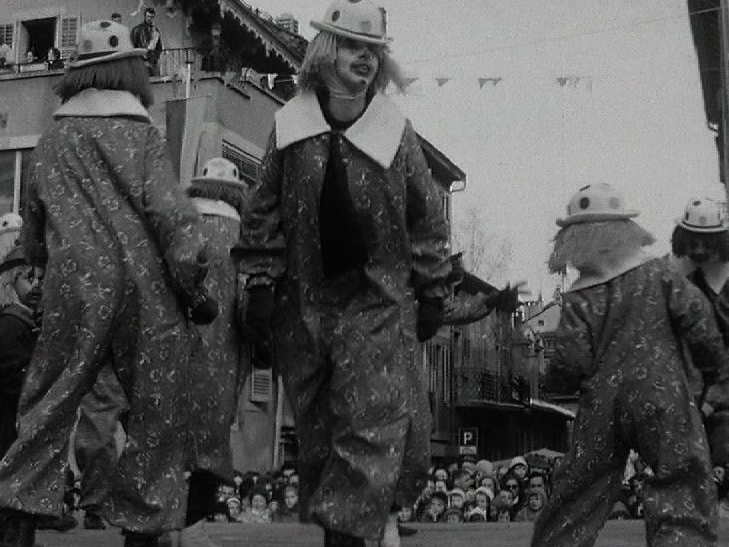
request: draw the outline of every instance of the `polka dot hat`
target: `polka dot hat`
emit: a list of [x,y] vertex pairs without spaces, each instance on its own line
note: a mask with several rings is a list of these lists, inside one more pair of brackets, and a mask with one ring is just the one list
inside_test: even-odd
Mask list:
[[322,21],[311,21],[311,26],[318,30],[328,32],[340,36],[363,42],[386,46],[391,40],[386,35],[385,17],[383,12],[369,0],[334,0],[327,9]]
[[601,183],[585,186],[572,196],[567,207],[567,217],[556,220],[557,226],[564,227],[572,224],[610,220],[623,220],[638,216],[639,212],[625,207],[624,199],[613,187],[605,183]]
[[133,48],[128,27],[113,21],[101,20],[84,24],[79,30],[76,58],[70,64],[70,68],[78,68],[95,64],[132,56],[146,56],[146,48]]
[[724,205],[709,198],[692,198],[686,206],[682,217],[675,220],[677,224],[688,231],[698,233],[715,233],[729,230]]

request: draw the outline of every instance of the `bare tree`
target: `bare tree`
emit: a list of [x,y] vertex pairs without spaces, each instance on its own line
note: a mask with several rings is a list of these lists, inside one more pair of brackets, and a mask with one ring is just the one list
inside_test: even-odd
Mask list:
[[482,211],[474,205],[466,207],[462,214],[462,220],[455,222],[453,226],[453,238],[454,250],[463,252],[464,269],[486,281],[498,280],[506,274],[510,262],[513,257],[513,249],[511,243],[505,238],[499,238],[489,230]]

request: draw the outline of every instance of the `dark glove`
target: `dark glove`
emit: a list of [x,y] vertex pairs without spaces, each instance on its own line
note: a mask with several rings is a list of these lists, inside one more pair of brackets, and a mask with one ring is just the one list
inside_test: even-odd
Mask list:
[[424,343],[435,335],[443,324],[444,316],[444,302],[442,298],[438,298],[420,297],[417,315],[417,340]]
[[249,335],[253,344],[252,353],[253,365],[258,368],[270,368],[273,364],[273,339],[271,323],[274,305],[274,291],[272,286],[255,286],[248,289],[248,301],[246,309],[244,326],[246,331]]
[[196,259],[195,287],[191,291],[185,292],[182,296],[182,300],[187,312],[188,317],[194,324],[209,324],[213,322],[218,315],[219,311],[217,302],[213,298],[209,296],[207,290],[204,286],[204,281],[208,271],[209,265],[205,250],[198,252]]
[[520,284],[512,287],[508,284],[505,288],[494,294],[491,301],[493,308],[497,309],[497,310],[509,313],[514,313],[521,304],[519,301],[519,292]]

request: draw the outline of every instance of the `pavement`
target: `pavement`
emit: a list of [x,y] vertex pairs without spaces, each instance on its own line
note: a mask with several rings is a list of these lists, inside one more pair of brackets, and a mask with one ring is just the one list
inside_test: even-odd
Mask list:
[[[532,523],[466,523],[460,524],[415,524],[418,531],[416,535],[402,539],[402,547],[529,547],[532,530]],[[291,547],[323,547],[323,535],[320,529],[314,525],[289,524],[249,525],[208,523],[205,528],[211,538],[221,547],[276,547],[284,545]],[[64,533],[44,531],[38,533],[37,542],[46,547],[123,547],[123,540],[118,529],[108,529],[104,531],[90,531],[79,527]],[[645,547],[644,521],[609,521],[601,532],[595,547]],[[729,547],[729,519],[721,519],[719,547]]]

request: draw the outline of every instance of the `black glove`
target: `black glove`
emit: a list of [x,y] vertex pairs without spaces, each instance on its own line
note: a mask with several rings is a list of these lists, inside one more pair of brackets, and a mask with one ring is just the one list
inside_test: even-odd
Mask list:
[[521,304],[519,301],[519,292],[520,284],[513,287],[511,287],[508,283],[506,287],[493,295],[492,304],[494,309],[509,313],[514,313]]
[[207,290],[204,286],[204,281],[209,269],[209,265],[205,249],[201,250],[196,257],[196,270],[194,278],[195,286],[192,290],[184,292],[181,297],[189,319],[196,324],[209,324],[213,322],[218,315],[219,311],[217,302],[213,298],[208,295]]
[[444,302],[442,298],[438,298],[420,297],[417,315],[417,340],[424,343],[435,335],[443,324],[444,316]]

